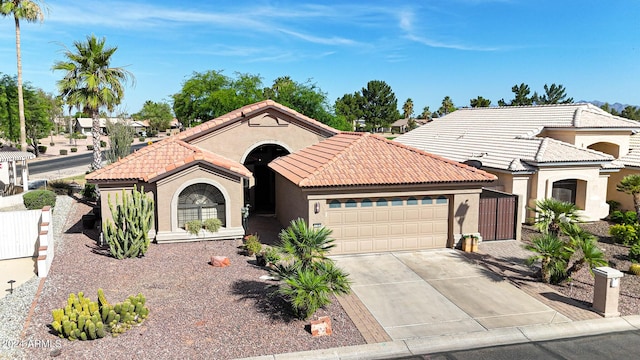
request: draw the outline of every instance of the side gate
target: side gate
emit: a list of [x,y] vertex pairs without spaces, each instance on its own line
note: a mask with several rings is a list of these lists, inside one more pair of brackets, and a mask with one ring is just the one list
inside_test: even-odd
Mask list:
[[483,189],[480,197],[479,216],[479,231],[482,237],[483,241],[515,239],[516,233],[516,223],[518,200],[517,195],[487,189]]

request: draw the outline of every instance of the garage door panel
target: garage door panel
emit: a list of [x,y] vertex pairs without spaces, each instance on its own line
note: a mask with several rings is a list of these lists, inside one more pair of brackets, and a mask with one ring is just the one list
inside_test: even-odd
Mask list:
[[448,239],[449,223],[449,204],[438,204],[434,202],[430,204],[415,203],[392,206],[389,201],[389,206],[378,205],[376,199],[372,199],[373,206],[367,207],[360,207],[361,200],[356,200],[358,207],[327,209],[327,226],[333,230],[332,236],[339,241],[339,245],[331,252],[335,254],[344,253],[359,253],[440,248],[446,247]]
[[373,223],[374,221],[374,213],[372,210],[368,210],[364,211],[360,210],[361,211],[358,211],[359,222],[362,223]]

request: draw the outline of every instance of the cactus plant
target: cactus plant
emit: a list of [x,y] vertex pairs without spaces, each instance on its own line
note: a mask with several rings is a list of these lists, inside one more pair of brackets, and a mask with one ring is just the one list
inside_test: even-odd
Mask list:
[[134,325],[142,323],[147,317],[150,310],[145,306],[146,298],[141,294],[130,296],[124,301],[111,306],[106,299],[102,289],[98,289],[99,302],[93,302],[81,292],[69,295],[66,306],[52,311],[53,320],[51,326],[60,337],[72,340],[92,340],[104,337],[108,331],[114,336],[124,332]]
[[154,206],[154,201],[145,194],[142,186],[139,192],[135,186],[130,195],[122,191],[122,203],[118,205],[119,199],[116,193],[116,206],[112,205],[110,195],[108,199],[109,206],[114,220],[107,220],[105,228],[104,235],[109,245],[110,251],[113,256],[118,259],[139,257],[144,255],[148,249],[150,241],[148,234],[150,228],[153,222]]

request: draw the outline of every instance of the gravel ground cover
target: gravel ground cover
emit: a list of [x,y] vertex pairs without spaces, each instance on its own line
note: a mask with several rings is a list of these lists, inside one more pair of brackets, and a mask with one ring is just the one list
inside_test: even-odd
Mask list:
[[[627,273],[628,268],[631,263],[627,256],[629,247],[614,243],[608,233],[610,224],[606,221],[599,221],[581,224],[583,228],[598,237],[598,246],[606,255],[610,267],[614,268],[624,273],[624,275],[620,282],[619,310],[622,315],[636,315],[640,314],[640,277]],[[563,283],[559,285],[549,285],[554,289],[566,296],[584,303],[590,307],[593,300],[594,280],[586,266],[573,275],[571,281]],[[531,227],[523,225],[522,240],[526,243],[539,233]]]
[[[119,260],[110,257],[106,251],[96,246],[96,231],[82,231],[81,216],[91,209],[82,203],[76,203],[71,210],[62,245],[59,249],[29,325],[25,331],[25,339],[56,342],[59,338],[50,331],[51,310],[63,306],[69,294],[81,291],[93,300],[97,300],[97,288],[103,288],[107,299],[112,303],[122,301],[130,295],[141,293],[146,296],[150,314],[144,323],[115,338],[109,337],[92,341],[68,341],[63,339],[60,347],[36,346],[23,349],[28,359],[43,359],[54,355],[64,359],[94,358],[109,359],[157,359],[174,358],[197,359],[204,358],[226,359],[364,344],[364,340],[353,323],[335,299],[331,305],[317,312],[316,316],[328,315],[332,318],[333,336],[312,337],[308,329],[308,322],[293,318],[282,300],[270,297],[266,288],[271,282],[259,278],[268,271],[255,265],[255,259],[243,255],[239,249],[240,241],[193,242],[187,243],[152,245],[144,258]],[[208,264],[211,255],[229,256],[231,267],[215,268]]]

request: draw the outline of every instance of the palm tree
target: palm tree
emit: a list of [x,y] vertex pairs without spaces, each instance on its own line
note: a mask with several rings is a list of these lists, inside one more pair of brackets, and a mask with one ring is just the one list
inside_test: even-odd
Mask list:
[[585,265],[589,265],[589,271],[593,276],[593,267],[606,266],[607,262],[606,257],[602,251],[597,246],[596,237],[576,224],[570,227],[568,232],[569,238],[569,248],[572,255],[578,252],[580,257],[576,259],[571,267],[567,271],[567,277],[571,277],[572,274],[580,270]]
[[132,73],[121,67],[110,67],[111,58],[118,47],[105,47],[106,38],[97,39],[95,35],[87,36],[86,42],[74,41],[75,53],[66,47],[64,54],[67,60],[55,62],[53,70],[66,71],[64,78],[57,82],[61,96],[70,107],[75,107],[92,115],[93,156],[92,170],[99,169],[102,165],[100,146],[100,125],[99,120],[101,108],[106,107],[110,112],[121,102],[124,91],[124,85],[128,80],[135,81]]
[[617,190],[628,194],[632,195],[635,209],[640,219],[640,175],[635,174],[625,176],[617,186]]
[[413,112],[413,110],[414,104],[412,99],[410,98],[408,98],[405,102],[403,106],[403,117],[406,119],[412,118],[414,110]]
[[561,201],[551,198],[541,200],[537,200],[535,209],[536,215],[536,220],[535,224],[536,228],[544,234],[551,234],[557,237],[561,230],[566,233],[567,227],[579,221],[578,209],[575,204]]
[[329,236],[333,230],[323,227],[318,229],[307,226],[306,222],[303,219],[299,218],[291,221],[289,227],[282,230],[279,235],[280,241],[279,249],[282,253],[293,256],[299,262],[302,269],[309,269],[313,267],[315,262],[327,260],[326,256],[331,248],[335,247],[334,240]]
[[0,15],[5,17],[9,16],[13,16],[15,24],[16,42],[18,101],[20,129],[20,142],[21,150],[25,151],[27,150],[25,118],[22,79],[21,45],[20,28],[20,20],[25,20],[28,22],[44,21],[43,7],[39,5],[40,1],[22,0],[0,0]]
[[537,253],[527,259],[526,263],[530,265],[537,261],[541,261],[541,273],[543,282],[550,283],[553,278],[558,278],[565,270],[567,254],[565,252],[565,243],[552,234],[548,233],[537,237],[532,240],[531,244],[525,246],[526,249]]

